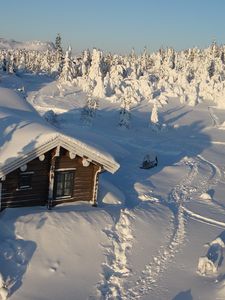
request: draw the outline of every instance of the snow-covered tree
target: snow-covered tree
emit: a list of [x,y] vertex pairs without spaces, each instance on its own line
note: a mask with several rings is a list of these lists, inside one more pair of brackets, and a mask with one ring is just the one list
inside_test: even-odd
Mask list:
[[74,64],[71,55],[71,47],[69,47],[65,54],[65,58],[64,59],[62,71],[60,75],[59,80],[63,83],[71,83],[74,78]]
[[55,63],[56,63],[55,69],[58,70],[59,74],[62,70],[63,64],[63,57],[62,40],[60,34],[58,33],[56,37],[55,43],[56,51],[56,59]]
[[5,72],[9,72],[9,64],[6,58],[7,57],[3,57],[2,62],[2,70]]
[[214,60],[211,60],[210,64],[207,70],[208,70],[208,74],[210,79],[214,76],[215,72],[215,64]]
[[127,130],[130,126],[131,117],[130,108],[132,103],[131,90],[132,90],[130,86],[124,88],[124,92],[121,99],[121,105],[119,122],[119,126],[123,128],[127,128]]
[[81,120],[83,125],[86,126],[91,126],[96,115],[96,112],[98,108],[98,102],[96,98],[91,97],[91,95],[89,95],[85,106],[83,108],[81,112]]
[[47,110],[49,111],[45,112],[44,116],[43,114],[44,119],[52,125],[56,126],[57,124],[57,116],[53,110]]

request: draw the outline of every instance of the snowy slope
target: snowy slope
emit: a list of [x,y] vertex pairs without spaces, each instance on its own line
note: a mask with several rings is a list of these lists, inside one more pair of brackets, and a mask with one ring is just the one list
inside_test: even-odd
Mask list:
[[[104,166],[106,170],[109,170],[106,165],[112,166],[111,163],[115,164],[116,168],[114,172],[120,167],[117,163],[112,161],[112,157],[108,154],[99,152],[96,148],[87,145],[74,138],[71,138],[65,135],[57,129],[52,126],[43,118],[36,111],[19,92],[12,91],[12,89],[4,88],[0,86],[0,112],[1,130],[2,134],[0,138],[0,173],[4,176],[15,169],[20,167],[19,160],[23,160],[22,164],[29,161],[29,156],[31,160],[36,157],[39,148],[47,145],[52,142],[59,140],[59,142],[65,140],[70,143],[70,146],[74,148],[77,154],[88,155],[86,156],[95,159]],[[50,145],[50,148],[43,149],[43,153],[52,149]]]
[[2,38],[0,38],[0,49],[17,49],[34,50],[41,51],[52,50],[55,48],[53,43],[51,42],[33,41],[19,42],[21,41],[10,40]]
[[[51,213],[44,208],[8,209],[1,214],[1,272],[9,289],[12,300],[27,299],[47,300],[54,299],[113,299],[190,300],[202,299],[208,300],[225,298],[225,265],[222,260],[216,273],[209,276],[201,276],[196,272],[199,258],[210,253],[217,256],[218,248],[208,244],[218,237],[224,240],[225,220],[224,200],[225,178],[224,149],[225,141],[224,130],[219,129],[225,120],[224,110],[209,108],[211,104],[206,102],[193,107],[181,105],[178,99],[169,99],[169,103],[159,110],[159,121],[167,125],[164,131],[153,131],[148,126],[149,115],[152,107],[144,100],[131,110],[131,129],[122,129],[118,127],[119,117],[119,103],[103,99],[99,100],[99,107],[89,127],[82,123],[81,112],[88,96],[77,87],[59,87],[57,83],[48,79],[44,76],[25,76],[20,78],[10,77],[2,79],[2,85],[9,87],[23,84],[28,92],[28,101],[42,114],[52,109],[56,114],[56,126],[65,133],[77,137],[83,141],[98,145],[111,153],[121,165],[120,171],[113,175],[104,172],[100,179],[99,205],[97,209],[83,203],[57,206]],[[149,152],[157,153],[159,164],[157,168],[145,170],[139,168],[143,158]],[[209,198],[201,195],[208,194]]]

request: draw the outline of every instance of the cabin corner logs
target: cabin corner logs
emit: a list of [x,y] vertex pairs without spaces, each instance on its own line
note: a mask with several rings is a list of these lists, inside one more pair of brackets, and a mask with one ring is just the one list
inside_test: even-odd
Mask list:
[[100,165],[90,161],[86,158],[77,156],[61,147],[57,147],[46,153],[40,157],[38,157],[31,161],[25,166],[15,170],[5,176],[5,178],[2,178],[0,186],[1,190],[1,209],[9,207],[34,206],[37,205],[46,205],[50,208],[55,205],[67,202],[82,201],[86,201],[91,202],[95,207],[97,204],[98,176],[102,169]]

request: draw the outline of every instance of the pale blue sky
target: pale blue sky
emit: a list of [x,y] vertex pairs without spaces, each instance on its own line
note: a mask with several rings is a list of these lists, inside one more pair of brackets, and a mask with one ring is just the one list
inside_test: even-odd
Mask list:
[[34,39],[54,41],[57,32],[61,33],[65,48],[71,43],[74,52],[79,52],[86,48],[96,47],[108,51],[124,53],[130,51],[133,46],[138,51],[142,50],[146,45],[149,50],[155,50],[162,46],[166,47],[171,46],[177,49],[181,49],[194,46],[204,47],[210,44],[214,39],[219,43],[225,43],[225,0],[82,0],[22,0],[18,1],[14,0],[6,0],[1,2],[0,33],[0,37],[11,38],[24,41]]

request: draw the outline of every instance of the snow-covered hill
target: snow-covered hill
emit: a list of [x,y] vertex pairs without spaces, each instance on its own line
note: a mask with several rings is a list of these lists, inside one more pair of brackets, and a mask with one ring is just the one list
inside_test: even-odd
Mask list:
[[24,42],[16,41],[12,39],[9,40],[9,39],[0,38],[0,49],[17,49],[34,50],[39,51],[54,50],[55,48],[54,44],[51,42],[33,41],[26,41]]
[[[158,109],[159,124],[165,124],[154,131],[149,125],[149,118],[153,105],[144,99],[130,110],[129,129],[118,126],[120,119],[120,103],[112,99],[99,98],[92,114],[83,114],[88,95],[77,86],[61,84],[44,75],[23,74],[19,77],[3,73],[1,77],[0,85],[15,89],[24,86],[29,102],[43,115],[52,110],[51,116],[48,120],[65,132],[91,144],[97,144],[114,156],[121,166],[120,170],[114,175],[105,173],[100,176],[99,207],[94,208],[83,202],[58,206],[50,212],[43,207],[8,209],[0,213],[0,269],[12,300],[30,299],[43,300],[79,299],[118,300],[138,299],[147,300],[193,300],[197,299],[212,300],[225,298],[225,264],[223,260],[223,247],[225,227],[225,205],[224,201],[225,181],[224,147],[225,143],[224,130],[220,130],[225,120],[224,110],[213,107],[211,102],[205,102],[192,107],[180,102],[178,98],[168,98],[168,103]],[[198,275],[198,261],[202,255],[204,267],[208,259],[215,262],[215,273],[206,276]],[[153,152],[157,154],[159,163],[156,168],[145,170],[140,168],[144,155]]]

